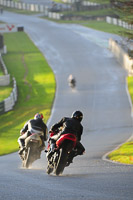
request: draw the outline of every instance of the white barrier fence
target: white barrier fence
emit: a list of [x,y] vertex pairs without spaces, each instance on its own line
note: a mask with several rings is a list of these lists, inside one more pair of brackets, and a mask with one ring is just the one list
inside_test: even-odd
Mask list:
[[20,3],[11,1],[4,0],[0,0],[0,5],[2,5],[8,7],[19,9],[28,10],[26,11],[40,12],[44,14],[44,16],[55,19],[62,19],[60,18],[64,15],[59,13],[53,12],[49,12],[49,10],[47,6],[35,4],[30,4],[19,2]]
[[127,70],[129,74],[133,75],[133,59],[130,58],[128,54],[124,51],[118,43],[112,39],[110,39],[109,42],[109,47],[112,52],[115,56],[120,64]]
[[95,6],[100,5],[100,4],[92,2],[87,1],[83,1],[82,4],[82,5],[87,6]]
[[74,3],[79,2],[79,0],[61,0],[65,3],[69,3],[73,4]]
[[39,12],[43,12],[45,16],[46,15],[47,17],[48,13],[48,7],[43,5],[35,4],[30,4],[21,2],[17,2],[6,0],[0,0],[0,5],[2,5],[8,7],[19,9],[21,9],[29,11]]
[[132,30],[133,30],[133,25],[132,24],[128,24],[128,23],[116,18],[113,18],[108,16],[107,15],[106,20],[107,23],[115,25],[120,26],[127,29]]
[[53,12],[49,12],[48,15],[49,18],[57,19],[60,20],[62,18],[63,14]]
[[10,74],[6,75],[0,76],[0,86],[5,86],[9,85],[10,81]]
[[[5,101],[0,102],[0,114],[2,114],[13,109],[13,107],[15,104],[17,100],[17,87],[15,78],[13,78],[13,89],[9,97],[4,100]],[[9,75],[6,67],[1,56],[1,53],[0,55],[0,62],[3,69],[5,75],[1,76],[0,77],[0,86],[5,86],[10,84],[10,73]]]
[[17,91],[17,87],[15,78],[13,78],[13,89],[9,97],[4,100],[1,102],[0,103],[0,114],[2,114],[8,111],[12,110],[17,100],[17,95],[18,97]]
[[[100,4],[92,2],[86,1],[82,1],[82,3],[81,1],[82,5],[87,6],[91,6],[100,5]],[[61,0],[65,3],[69,3],[74,4],[72,3],[81,2],[79,0]]]
[[13,78],[13,89],[9,97],[4,100],[4,111],[6,112],[13,109],[13,105],[14,107],[16,100],[17,102],[17,87],[15,78]]
[[0,61],[2,69],[3,70],[5,75],[1,76],[0,77],[0,86],[5,86],[10,84],[10,73],[9,75],[6,67],[1,56],[1,53],[0,55]]

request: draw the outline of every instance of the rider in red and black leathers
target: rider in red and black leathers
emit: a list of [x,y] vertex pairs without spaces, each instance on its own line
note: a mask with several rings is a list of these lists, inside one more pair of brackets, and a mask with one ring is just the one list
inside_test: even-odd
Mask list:
[[71,118],[65,117],[61,119],[58,123],[54,124],[51,128],[52,131],[54,131],[60,128],[60,127],[62,128],[61,132],[60,132],[57,134],[51,137],[51,142],[53,147],[55,145],[53,145],[58,138],[62,135],[67,133],[71,133],[75,135],[76,135],[77,141],[75,149],[77,149],[76,155],[74,151],[74,155],[71,157],[73,157],[77,155],[82,155],[85,150],[85,149],[81,143],[80,143],[82,132],[83,134],[83,125],[82,127],[81,123],[83,116],[82,112],[78,111],[76,111],[72,114]]

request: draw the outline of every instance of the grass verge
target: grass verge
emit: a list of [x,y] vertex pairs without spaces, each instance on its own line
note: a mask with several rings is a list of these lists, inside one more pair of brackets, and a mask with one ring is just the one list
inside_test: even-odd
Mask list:
[[3,73],[0,67],[0,76],[4,75],[3,74]]
[[10,86],[0,86],[0,102],[2,102],[5,98],[9,97],[10,94],[12,90],[12,87]]
[[[133,141],[131,141],[133,140],[129,141],[120,146],[120,147],[112,152],[108,155],[108,158],[113,161],[126,164],[133,164]],[[132,103],[133,105],[133,77],[127,77],[128,88]]]
[[107,8],[105,9],[101,9],[97,11],[98,10],[92,10],[86,11],[88,10],[84,11],[67,11],[61,12],[65,15],[80,16],[94,16],[92,17],[96,16],[100,16],[98,17],[103,16],[114,14],[111,8]]
[[75,24],[79,24],[83,26],[97,30],[104,32],[110,33],[122,36],[126,36],[126,34],[124,33],[126,30],[125,28],[117,26],[112,24],[106,23],[106,21],[98,21],[94,20],[84,21],[72,20],[74,21],[68,20],[56,20],[52,19],[52,20],[46,17],[40,17],[51,21],[53,21],[57,23],[62,23]]
[[110,2],[110,0],[101,0],[103,1],[99,0],[87,0],[87,1],[100,4],[109,4]]
[[19,136],[19,132],[20,130],[28,119],[33,117],[36,112],[43,112],[45,119],[44,119],[46,123],[50,115],[55,93],[55,78],[53,73],[47,62],[44,57],[24,32],[19,32],[15,33],[8,33],[4,34],[4,40],[7,47],[7,54],[2,57],[7,67],[9,73],[16,78],[18,89],[18,100],[13,110],[2,115],[0,115],[0,155],[2,155],[17,151],[18,147],[17,139]]
[[111,153],[108,155],[109,159],[113,161],[125,164],[133,164],[133,142],[126,142],[126,143],[121,146],[121,147],[116,150],[115,150]]

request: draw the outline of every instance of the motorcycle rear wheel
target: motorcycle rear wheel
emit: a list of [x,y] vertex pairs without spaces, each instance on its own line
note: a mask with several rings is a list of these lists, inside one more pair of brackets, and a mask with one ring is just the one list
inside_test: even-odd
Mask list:
[[58,175],[62,173],[63,173],[63,171],[66,165],[67,161],[67,157],[68,153],[66,149],[61,148],[60,151],[60,153],[58,161],[54,171],[55,174]]
[[29,148],[28,146],[27,156],[25,162],[25,167],[28,168],[32,165],[32,163],[37,159],[37,155],[36,152],[37,154],[36,150],[38,149],[38,145],[34,144],[30,144]]
[[46,170],[47,174],[49,174],[53,172],[53,168],[52,168],[49,166],[47,166],[47,172]]
[[26,158],[25,163],[25,167],[28,168],[29,168],[32,163],[32,159],[31,158],[32,156],[31,147],[28,147],[27,157]]

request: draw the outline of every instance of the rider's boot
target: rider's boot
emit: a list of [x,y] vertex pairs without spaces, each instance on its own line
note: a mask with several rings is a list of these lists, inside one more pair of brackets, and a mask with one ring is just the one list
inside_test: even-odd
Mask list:
[[22,154],[25,149],[25,146],[24,146],[22,147],[21,147],[19,151],[18,150],[19,155],[23,155]]

